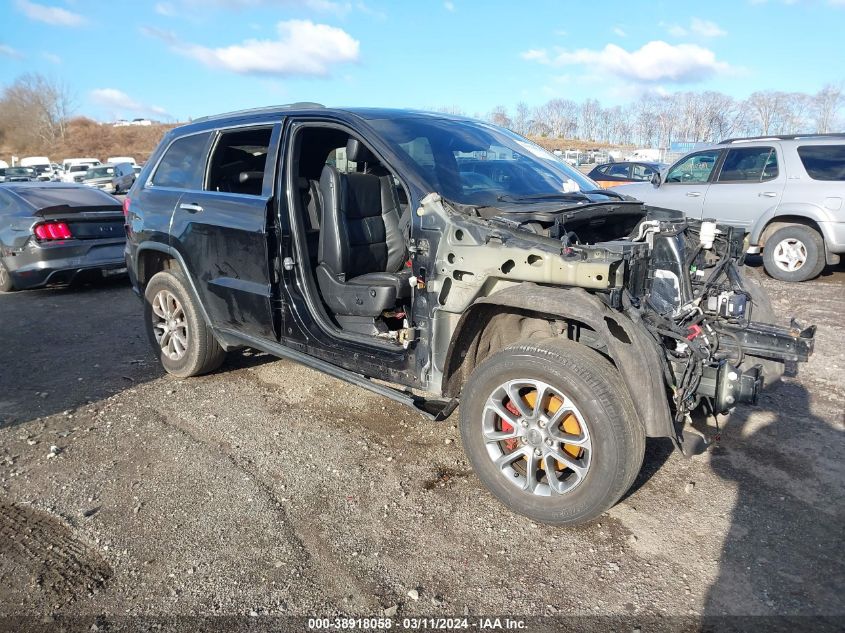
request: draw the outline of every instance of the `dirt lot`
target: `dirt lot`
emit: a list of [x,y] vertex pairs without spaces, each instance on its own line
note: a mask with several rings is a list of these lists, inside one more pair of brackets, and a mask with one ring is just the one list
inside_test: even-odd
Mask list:
[[442,424],[428,422],[397,404],[292,363],[253,353],[236,354],[214,375],[183,381],[165,376],[152,358],[141,330],[140,305],[124,282],[0,295],[0,615],[274,614],[325,615],[339,612],[374,616],[395,605],[398,617],[423,614],[622,615],[639,618],[709,614],[845,616],[843,502],[845,474],[845,266],[801,286],[776,283],[755,270],[780,313],[819,324],[815,355],[797,378],[789,379],[756,407],[737,409],[713,451],[688,461],[663,441],[650,441],[641,475],[626,498],[594,524],[570,530],[535,525],[498,505],[469,471],[453,418]]

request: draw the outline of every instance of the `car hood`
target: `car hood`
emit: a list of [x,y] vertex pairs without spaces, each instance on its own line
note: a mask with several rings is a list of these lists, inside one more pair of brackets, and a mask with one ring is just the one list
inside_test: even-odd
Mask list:
[[624,184],[613,187],[613,190],[618,193],[643,201],[648,201],[649,199],[657,189],[654,185],[649,182],[640,182],[638,183]]

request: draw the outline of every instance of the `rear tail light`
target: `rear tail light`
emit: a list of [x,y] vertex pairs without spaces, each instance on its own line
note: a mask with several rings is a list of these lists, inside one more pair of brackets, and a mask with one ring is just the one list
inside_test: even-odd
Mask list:
[[68,225],[64,222],[48,222],[34,226],[34,234],[39,241],[65,240],[73,237]]
[[128,216],[130,209],[131,199],[127,196],[128,197],[124,198],[123,205],[123,212],[124,216]]

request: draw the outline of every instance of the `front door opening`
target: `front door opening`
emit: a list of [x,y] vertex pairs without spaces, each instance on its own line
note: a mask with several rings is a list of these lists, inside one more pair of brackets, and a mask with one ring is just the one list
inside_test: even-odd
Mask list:
[[406,346],[412,339],[411,308],[415,281],[410,263],[408,249],[410,210],[405,190],[393,174],[359,138],[337,128],[304,125],[296,131],[292,161],[294,193],[293,206],[295,237],[306,256],[302,258],[302,273],[310,277],[310,287],[315,288],[325,312],[334,325],[345,332],[368,335]]

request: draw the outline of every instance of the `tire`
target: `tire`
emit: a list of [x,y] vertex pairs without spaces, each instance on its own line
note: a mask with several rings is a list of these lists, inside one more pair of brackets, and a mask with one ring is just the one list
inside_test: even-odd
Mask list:
[[[152,276],[145,290],[144,312],[145,326],[151,344],[165,370],[172,375],[183,378],[205,374],[217,369],[225,359],[225,353],[206,324],[182,274],[171,271],[162,271]],[[166,324],[171,334],[165,341],[166,346],[159,342],[164,339]]]
[[0,260],[0,292],[5,293],[14,291],[15,289],[14,283],[9,272],[4,263]]
[[819,232],[808,226],[796,224],[783,227],[767,238],[763,253],[763,261],[766,272],[772,277],[781,281],[800,282],[815,278],[821,273],[825,266],[825,251],[823,239]]
[[[464,449],[481,481],[495,497],[511,510],[539,522],[552,525],[576,525],[595,519],[617,502],[633,483],[642,465],[645,443],[645,434],[622,378],[610,362],[593,350],[567,340],[551,340],[540,343],[522,343],[510,346],[489,357],[474,370],[463,389],[460,426]],[[525,396],[525,384],[533,381],[544,383],[557,395],[565,396],[575,407],[564,407],[575,412],[563,416],[563,425],[569,425],[575,417],[577,424],[565,432],[580,435],[581,447],[555,442],[548,434],[556,424],[530,421],[522,431],[525,444],[518,439],[495,441],[499,436],[485,438],[485,433],[508,433],[504,418],[487,406],[507,392],[506,384],[517,388],[524,405],[531,405],[531,385]],[[506,467],[497,466],[493,459],[507,460],[520,451],[543,455],[539,458],[546,466],[528,479],[528,458],[524,457]],[[569,463],[588,467],[581,475],[545,451],[569,452]],[[516,407],[512,398],[503,407],[515,424],[529,419],[512,415]],[[547,422],[553,422],[552,398],[542,397],[546,411]],[[553,483],[546,472],[557,469]],[[538,400],[535,394],[533,401],[535,414]],[[536,484],[536,492],[526,489]]]

